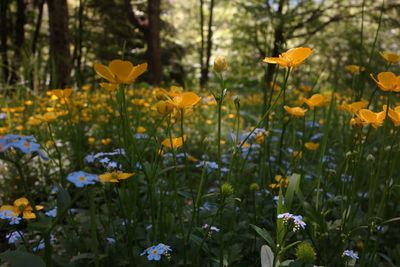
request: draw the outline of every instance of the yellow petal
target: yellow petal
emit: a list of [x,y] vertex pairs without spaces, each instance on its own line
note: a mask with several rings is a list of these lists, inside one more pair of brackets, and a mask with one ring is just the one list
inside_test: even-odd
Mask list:
[[95,64],[94,67],[95,70],[98,75],[112,83],[116,83],[115,77],[113,73],[111,72],[109,68],[101,64]]
[[147,69],[148,64],[147,63],[143,63],[143,64],[138,65],[134,67],[128,77],[128,81],[129,80],[132,82],[136,80],[137,78],[138,77],[144,73]]
[[29,204],[29,202],[27,198],[23,197],[21,198],[20,198],[14,201],[14,206],[17,207],[24,206],[28,206]]
[[282,54],[282,57],[286,58],[290,61],[292,62],[292,67],[298,66],[299,65],[313,53],[312,49],[308,48],[298,47],[300,48],[293,48]]
[[109,92],[112,92],[116,90],[117,86],[117,84],[113,83],[100,83],[100,86],[104,89]]
[[118,60],[113,60],[109,65],[109,70],[117,77],[119,81],[125,83],[129,83],[129,79],[128,78],[133,69],[133,67],[132,63],[128,61]]

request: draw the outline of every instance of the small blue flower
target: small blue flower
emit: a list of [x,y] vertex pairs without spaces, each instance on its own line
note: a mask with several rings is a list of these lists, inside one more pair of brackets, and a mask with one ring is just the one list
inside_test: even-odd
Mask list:
[[8,150],[8,149],[12,147],[18,150],[24,154],[38,154],[42,159],[47,160],[48,160],[48,158],[44,152],[40,149],[40,144],[38,144],[36,138],[32,136],[26,136],[9,134],[4,136],[0,137],[0,152],[4,152]]
[[21,222],[22,218],[17,216],[11,216],[9,219],[9,224],[12,225],[17,225]]
[[169,246],[162,243],[159,244],[155,246],[152,246],[148,248],[139,255],[142,256],[143,256],[147,254],[147,259],[150,261],[157,261],[161,260],[161,256],[163,255],[168,256],[169,254],[172,250]]
[[83,171],[79,171],[71,173],[67,176],[67,180],[74,184],[77,187],[81,188],[87,185],[94,184],[98,181],[98,175],[94,174],[87,173]]
[[56,216],[57,218],[57,208],[54,208],[46,212],[45,213],[46,216],[55,218]]
[[358,254],[358,253],[352,250],[345,250],[342,255],[343,256],[349,257],[350,258],[354,260],[355,260],[359,259]]
[[6,235],[6,237],[8,240],[8,244],[14,244],[18,242],[23,236],[23,233],[22,233],[18,231],[14,231]]

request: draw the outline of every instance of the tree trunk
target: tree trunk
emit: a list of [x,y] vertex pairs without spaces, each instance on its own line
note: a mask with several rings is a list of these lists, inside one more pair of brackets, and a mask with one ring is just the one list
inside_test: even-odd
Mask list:
[[67,0],[47,0],[49,15],[50,37],[50,50],[51,70],[52,68],[51,77],[51,87],[65,87],[67,84],[69,79],[71,62],[70,55],[69,45],[68,22],[68,11]]
[[161,11],[160,10],[161,0],[148,0],[148,18],[149,24],[147,34],[145,34],[146,40],[148,47],[147,51],[147,55],[149,62],[150,82],[154,85],[160,84],[162,77],[161,49],[160,38],[160,34],[161,24],[160,15]]
[[43,16],[43,9],[45,1],[46,0],[41,0],[41,1],[38,7],[39,8],[39,12],[37,20],[35,26],[34,36],[33,37],[31,51],[32,49],[32,54],[35,54],[36,52],[36,48],[40,32],[41,25]]
[[203,67],[201,71],[200,85],[202,89],[203,88],[207,85],[208,79],[209,70],[210,62],[212,47],[213,42],[212,41],[212,37],[213,33],[212,28],[213,20],[214,0],[211,0],[209,8],[208,32],[207,35],[207,42],[206,61],[204,65],[203,63]]
[[9,74],[8,52],[7,43],[8,31],[7,18],[8,0],[0,0],[0,37],[1,39],[0,46],[2,61],[3,82],[8,82]]
[[25,38],[25,33],[24,29],[25,21],[25,10],[26,4],[25,6],[24,0],[17,0],[17,16],[15,26],[15,57],[13,66],[13,70],[11,78],[12,83],[16,82],[18,78],[19,68],[21,66],[22,60],[22,50]]

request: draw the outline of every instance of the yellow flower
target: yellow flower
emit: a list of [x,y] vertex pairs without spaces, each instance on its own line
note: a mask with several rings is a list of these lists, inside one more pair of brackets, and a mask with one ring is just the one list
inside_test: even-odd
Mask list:
[[290,107],[286,105],[285,104],[284,108],[291,116],[296,117],[304,117],[306,112],[307,112],[307,109],[304,109],[300,107]]
[[[390,118],[394,125],[396,127],[400,126],[400,106],[396,106],[394,110],[390,108],[389,107],[388,114],[389,118]],[[386,112],[387,107],[385,104],[383,107],[384,112]]]
[[276,188],[283,187],[287,187],[289,182],[288,178],[284,178],[280,175],[276,175],[274,178],[274,179],[276,182],[277,183],[273,183],[268,186],[273,189]]
[[88,143],[92,145],[95,144],[96,140],[96,138],[94,137],[88,137]]
[[86,84],[82,86],[82,90],[86,91],[90,91],[92,89],[92,85],[90,84]]
[[214,60],[214,71],[218,73],[226,71],[228,69],[228,65],[226,61],[225,57],[221,56],[216,56],[216,58]]
[[69,89],[57,89],[49,91],[49,92],[52,97],[54,96],[58,99],[64,99],[68,98],[72,94],[73,90],[68,88]]
[[173,112],[174,108],[174,104],[173,106],[170,102],[161,100],[162,101],[157,102],[155,106],[156,107],[158,112],[162,115],[165,116]]
[[101,142],[103,145],[107,145],[111,143],[112,141],[112,139],[110,138],[103,138],[102,140],[101,138]]
[[[13,205],[4,205],[0,207],[0,211],[2,211],[6,210],[12,212],[13,217],[14,216],[18,216],[22,214],[23,219],[35,219],[36,215],[32,212],[33,210],[27,198],[23,197],[14,201]],[[35,208],[37,210],[42,210],[44,207],[40,205],[36,205]]]
[[45,114],[41,115],[35,115],[34,118],[45,122],[50,122],[55,121],[58,117],[58,115],[54,112],[46,112]]
[[113,84],[129,84],[135,81],[137,77],[144,73],[147,69],[147,63],[145,63],[135,66],[129,61],[118,60],[114,60],[109,63],[108,67],[101,64],[94,64],[94,68],[97,74],[108,81]]
[[311,108],[309,109],[314,109],[314,107],[318,107],[323,105],[324,103],[324,97],[320,94],[313,94],[309,99],[305,98],[302,100]]
[[306,142],[304,145],[306,149],[310,151],[314,151],[318,149],[320,145],[319,143],[311,142]]
[[359,128],[363,126],[363,124],[362,120],[358,117],[353,117],[350,121],[350,125],[354,128]]
[[345,68],[348,72],[352,73],[352,74],[361,72],[365,70],[365,68],[357,65],[346,65]]
[[382,126],[384,120],[386,115],[386,112],[384,111],[376,113],[370,110],[366,109],[361,109],[360,111],[359,109],[357,116],[360,118],[363,125],[367,125],[371,124],[373,126],[371,127],[377,128],[381,126]]
[[400,62],[400,55],[398,54],[396,54],[386,51],[380,53],[383,58],[388,62],[392,63],[396,63]]
[[355,114],[356,113],[361,109],[363,109],[367,107],[368,106],[368,102],[366,101],[359,101],[349,104],[349,105],[345,103],[342,104],[342,108],[348,112],[351,113]]
[[396,76],[394,73],[390,72],[382,72],[377,75],[377,81],[375,78],[372,73],[370,75],[371,77],[382,91],[390,91],[399,92],[400,90],[400,76]]
[[278,64],[283,67],[287,68],[296,67],[302,64],[312,53],[312,49],[308,48],[298,47],[300,48],[293,48],[284,53],[283,53],[277,57],[266,57],[264,60],[265,63],[274,64]]
[[172,138],[172,143],[170,138],[167,138],[162,141],[162,145],[168,148],[174,148],[174,149],[178,148],[182,146],[184,141],[186,141],[186,135],[184,135],[183,138],[181,137]]
[[99,84],[101,85],[100,86],[108,92],[110,93],[116,90],[117,88],[117,84],[112,83],[108,83],[104,82]]
[[124,180],[133,176],[136,173],[125,173],[118,171],[113,171],[115,172],[111,172],[100,175],[99,176],[100,181],[104,183],[107,182],[117,183],[118,182],[121,180]]
[[197,104],[201,99],[198,95],[192,92],[186,92],[177,95],[170,100],[168,102],[172,104],[175,108],[182,110],[188,108],[190,108]]

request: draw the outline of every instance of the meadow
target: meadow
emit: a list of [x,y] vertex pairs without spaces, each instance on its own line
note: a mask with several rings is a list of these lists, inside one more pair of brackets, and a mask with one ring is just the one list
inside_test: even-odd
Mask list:
[[123,52],[119,58],[94,60],[89,63],[93,80],[87,83],[70,82],[71,86],[47,87],[43,90],[33,90],[27,85],[2,85],[0,93],[0,266],[22,267],[65,266],[251,266],[274,267],[352,266],[395,267],[400,265],[400,169],[400,100],[399,53],[378,49],[380,24],[362,64],[338,64],[333,77],[346,77],[335,84],[323,80],[327,77],[311,66],[320,59],[321,50],[307,45],[287,47],[276,54],[267,54],[251,72],[266,73],[267,68],[275,67],[272,78],[259,84],[261,90],[238,88],[230,75],[235,69],[232,56],[215,53],[211,62],[208,86],[189,86],[171,82],[152,86],[144,77],[153,75],[152,65],[145,61],[131,61]]

